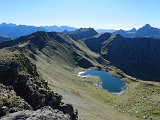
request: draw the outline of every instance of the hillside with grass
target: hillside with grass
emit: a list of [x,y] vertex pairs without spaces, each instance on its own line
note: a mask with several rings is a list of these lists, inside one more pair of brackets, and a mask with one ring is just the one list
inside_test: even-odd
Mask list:
[[[34,109],[32,110],[42,109],[42,107],[47,105],[51,106],[53,110],[57,109],[61,111],[72,119],[76,119],[77,112],[73,108],[78,110],[78,118],[84,120],[139,120],[148,119],[159,120],[160,94],[160,85],[158,82],[144,81],[131,76],[111,62],[113,61],[106,57],[108,51],[109,57],[110,55],[109,50],[113,49],[107,46],[112,46],[113,43],[109,44],[114,38],[118,37],[118,41],[125,38],[106,33],[100,34],[78,41],[69,35],[52,32],[35,32],[35,33],[15,39],[11,41],[7,41],[0,43],[1,63],[0,68],[1,72],[0,82],[1,84],[2,94],[6,94],[6,97],[0,99],[0,107],[7,106],[10,110],[3,114],[6,114],[27,109]],[[95,69],[101,68],[124,80],[128,85],[127,91],[121,95],[112,94],[94,85],[100,82],[100,79],[96,77],[91,77],[83,78],[78,76],[77,74],[82,71],[90,68]],[[8,73],[12,71],[14,72],[9,77]],[[19,90],[25,88],[23,92]],[[18,75],[18,80],[10,78],[17,78]],[[30,94],[25,95],[26,92]],[[27,105],[27,108],[23,107]],[[16,108],[13,112],[12,110]],[[50,101],[52,101],[50,105]],[[90,44],[95,43],[97,44]]]

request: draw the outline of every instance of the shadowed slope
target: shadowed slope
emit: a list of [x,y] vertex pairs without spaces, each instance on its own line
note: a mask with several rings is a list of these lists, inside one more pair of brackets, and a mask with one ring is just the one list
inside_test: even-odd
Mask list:
[[[99,60],[99,55],[96,54],[92,52],[83,45],[81,43],[77,42],[68,36],[66,35],[60,34],[53,32],[37,32],[30,35],[21,37],[12,41],[6,41],[1,43],[0,46],[1,49],[6,47],[10,47],[13,46],[17,47],[23,51],[27,51],[28,48],[32,53],[33,54],[37,54],[41,52],[45,54],[45,55],[49,57],[53,57],[53,56],[60,59],[62,61],[67,62],[70,64],[75,65],[77,64],[82,67],[88,68],[92,66],[93,66],[94,62],[97,62],[98,58]],[[24,49],[25,48],[27,49]]]
[[[159,50],[160,52],[160,40],[149,38],[125,38],[119,35],[109,35],[111,36],[107,38],[107,36],[105,39],[101,40],[101,37],[99,37],[95,38],[95,37],[87,39],[84,41],[88,47],[89,48],[94,51],[101,54],[104,58],[112,63],[112,65],[117,67],[124,71],[127,74],[143,80],[160,81],[160,55]],[[91,42],[94,41],[95,45]],[[90,44],[89,42],[90,40]]]

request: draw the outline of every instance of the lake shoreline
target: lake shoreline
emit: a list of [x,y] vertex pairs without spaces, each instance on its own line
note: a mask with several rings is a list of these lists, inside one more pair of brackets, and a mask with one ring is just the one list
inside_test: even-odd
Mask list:
[[95,87],[97,87],[110,93],[117,95],[121,95],[125,93],[126,93],[126,92],[128,89],[128,84],[123,80],[117,77],[116,77],[110,73],[104,70],[94,69],[89,69],[78,73],[78,76],[81,77],[85,78],[88,77],[95,76],[93,75],[87,74],[89,75],[82,75],[85,74],[87,71],[92,70],[103,71],[109,74],[114,77],[119,79],[125,83],[125,86],[123,86],[121,91],[119,92],[111,92],[104,88],[102,86],[103,83],[101,78],[98,76],[97,76],[100,80],[100,82],[96,83],[94,83]]

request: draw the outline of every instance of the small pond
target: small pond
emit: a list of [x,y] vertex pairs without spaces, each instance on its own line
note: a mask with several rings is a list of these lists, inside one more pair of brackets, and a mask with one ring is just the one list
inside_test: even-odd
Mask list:
[[122,94],[127,88],[127,84],[122,80],[116,77],[105,71],[97,70],[86,70],[88,71],[79,72],[78,75],[79,76],[83,77],[96,76],[100,78],[101,82],[99,85],[100,87],[108,91],[109,92],[117,94]]

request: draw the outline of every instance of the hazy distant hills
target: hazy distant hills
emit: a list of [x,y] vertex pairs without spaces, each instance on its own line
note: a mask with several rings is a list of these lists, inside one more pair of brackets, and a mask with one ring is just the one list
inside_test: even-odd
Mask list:
[[95,30],[99,33],[102,33],[107,32],[112,33],[116,31],[117,30],[111,29],[99,29]]
[[30,34],[37,31],[45,31],[45,29],[39,27],[31,26],[21,25],[9,24],[3,23],[1,24],[0,25],[0,34],[3,35],[13,38],[15,38],[26,35]]
[[136,38],[141,37],[139,38],[146,37],[159,39],[160,37],[160,29],[152,27],[148,24],[147,24],[141,28],[140,28],[137,30],[134,28],[128,31],[120,29],[121,30],[107,29],[99,29],[95,30],[91,28],[79,28],[79,29],[74,27],[66,26],[55,26],[57,25],[49,26],[40,26],[40,27],[24,25],[18,25],[10,23],[9,24],[5,23],[1,23],[3,24],[0,24],[0,35],[6,36],[12,38],[19,38],[17,37],[28,35],[34,32],[40,31],[53,32],[62,32],[65,34],[67,34],[75,38],[76,39],[81,39],[89,37],[92,37],[98,33],[102,33],[106,32],[115,34],[119,34],[125,37],[130,38]]
[[130,30],[126,31],[121,29],[117,31],[113,32],[113,34],[119,34],[125,37],[129,38],[133,38],[135,34],[137,31],[134,27],[132,30]]
[[145,37],[150,38],[154,38],[159,39],[160,37],[160,29],[153,27],[152,27],[148,24],[146,24],[146,25],[141,28],[140,27],[137,31],[134,27],[133,29],[128,31],[123,30],[119,30],[112,33],[117,34],[119,34],[125,37],[132,38],[141,38]]
[[52,32],[50,31],[59,32],[63,32],[65,30],[69,31],[73,31],[77,29],[77,28],[66,26],[59,26],[61,27],[55,26],[44,26],[38,27],[34,26],[22,25],[18,25],[10,23],[11,24],[3,23],[1,24],[0,25],[0,35],[9,36],[7,37],[13,38],[17,38],[21,36],[28,35],[34,32],[41,31]]
[[77,40],[91,37],[96,36],[94,35],[99,34],[92,28],[81,28],[79,29],[78,29],[74,31],[64,31],[63,34],[68,35],[73,38]]
[[78,29],[73,27],[67,26],[59,26],[53,25],[55,26],[43,26],[41,27],[47,30],[47,32],[53,32],[51,31],[58,32],[63,32],[65,30],[70,31],[74,31]]

